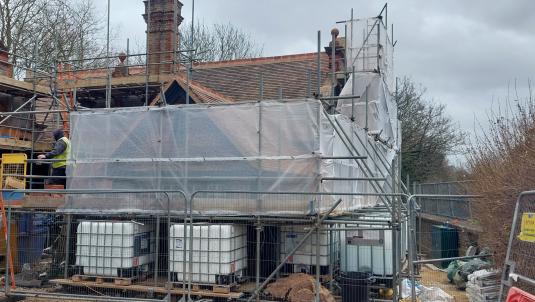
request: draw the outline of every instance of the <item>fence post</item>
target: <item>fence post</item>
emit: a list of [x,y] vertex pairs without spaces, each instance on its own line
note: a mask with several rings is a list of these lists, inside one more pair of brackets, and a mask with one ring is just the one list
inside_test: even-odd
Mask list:
[[6,251],[5,256],[6,254],[5,263],[5,295],[8,296],[10,291],[9,284],[10,279],[9,278],[9,257],[11,257],[10,252],[10,237],[11,216],[11,210],[10,212],[11,207],[9,205],[8,209],[8,213],[6,229]]
[[414,214],[414,195],[411,195],[408,200],[409,216],[409,272],[411,287],[411,301],[416,302],[415,274],[414,257],[414,253],[415,249],[413,245],[415,244],[415,237]]
[[[172,301],[171,294],[172,283],[171,276],[171,266],[173,269],[175,264],[174,260],[175,250],[176,245],[175,244],[175,240],[169,240],[172,236],[171,231],[171,219],[170,202],[170,198],[169,193],[165,192],[164,194],[167,199],[167,219],[168,239],[168,255],[167,278],[167,282],[166,286],[167,290],[167,296],[169,299],[169,301]],[[184,193],[180,195],[184,198],[184,205],[187,209],[187,199]],[[174,235],[174,228],[173,233]],[[186,211],[186,209],[183,210]],[[183,282],[184,285],[184,279]]]
[[[397,299],[397,287],[396,285],[398,281],[398,259],[399,255],[398,246],[398,238],[399,222],[398,207],[399,203],[398,201],[398,197],[392,195],[392,220],[392,230],[391,234],[392,246],[392,274],[393,300],[396,301]],[[392,159],[391,170],[392,193],[398,193],[397,178],[398,174],[396,170],[397,168],[397,159]],[[386,264],[386,258],[385,261]]]
[[160,245],[160,215],[157,215],[156,218],[156,237],[155,248],[154,277],[154,285],[157,286],[158,276],[159,264],[159,260],[160,260],[158,256]]
[[508,262],[510,258],[511,252],[511,247],[513,242],[514,236],[514,232],[516,227],[516,223],[520,206],[520,201],[525,193],[522,193],[518,196],[517,201],[515,207],[513,218],[512,225],[509,238],[508,245],[506,253],[506,258],[504,264],[504,266],[502,272],[502,276],[500,284],[499,299],[502,299],[504,292],[504,282],[507,282],[509,279],[507,265],[508,267]]
[[[316,281],[315,285],[316,289],[315,302],[320,302],[320,289],[321,291],[320,272],[321,268],[320,263],[320,255],[321,251],[320,244],[320,235],[321,225],[317,225],[319,226],[316,229]],[[312,239],[310,243],[313,243]],[[318,219],[319,221],[319,217],[318,215]]]
[[194,234],[193,229],[194,225],[193,224],[193,214],[192,210],[193,196],[190,197],[189,214],[189,248],[188,277],[188,284],[187,301],[192,301],[191,298],[192,287],[193,277],[193,250],[194,246],[193,241]]
[[72,222],[72,218],[71,214],[66,214],[66,230],[65,249],[66,253],[65,257],[64,278],[64,279],[68,279],[69,275],[70,247],[71,227]]
[[[7,235],[6,244],[7,248],[6,255],[6,279],[5,281],[6,285],[9,285],[9,280],[8,276],[10,277],[12,282],[11,287],[14,288],[16,287],[15,281],[14,270],[14,266],[13,255],[11,255],[11,225],[12,209],[11,205],[8,206],[7,229]],[[7,286],[6,296],[10,293],[11,288]],[[11,272],[10,270],[11,267]]]
[[[260,276],[261,264],[260,266],[261,258],[261,240],[262,226],[260,220],[261,219],[258,219],[256,227],[256,278],[255,280],[256,284],[256,288],[258,288],[260,284]],[[257,297],[257,301],[260,301],[260,297],[259,294]]]

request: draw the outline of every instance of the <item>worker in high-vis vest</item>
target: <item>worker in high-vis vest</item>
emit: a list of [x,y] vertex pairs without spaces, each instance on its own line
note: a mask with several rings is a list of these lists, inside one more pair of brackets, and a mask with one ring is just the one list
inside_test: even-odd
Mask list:
[[51,176],[57,176],[61,178],[56,178],[52,177],[48,183],[50,184],[63,185],[66,189],[66,171],[67,161],[69,157],[71,150],[71,143],[69,139],[65,137],[64,133],[62,129],[58,129],[53,132],[55,142],[53,150],[45,154],[38,155],[38,159],[55,159],[52,163],[52,171]]

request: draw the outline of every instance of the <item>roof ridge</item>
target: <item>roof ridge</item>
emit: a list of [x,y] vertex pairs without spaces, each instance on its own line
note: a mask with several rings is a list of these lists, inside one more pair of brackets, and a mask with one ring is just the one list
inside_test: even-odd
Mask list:
[[[204,62],[194,63],[194,68],[205,69],[232,66],[257,65],[299,61],[305,59],[316,58],[318,52],[308,52],[310,53],[305,53],[285,55],[253,58]],[[101,68],[96,68],[89,70],[75,70],[64,73],[69,74],[75,79],[85,79],[94,77],[96,78],[100,78],[104,76],[107,68],[103,67]],[[131,66],[128,68],[129,76],[144,74],[146,66]],[[322,58],[328,56],[326,52],[321,52],[320,54]],[[74,80],[68,77],[62,80]],[[183,70],[183,66],[178,67]]]
[[[225,66],[237,66],[244,65],[265,64],[287,62],[299,61],[299,59],[304,59],[315,58],[318,53],[316,52],[306,53],[296,54],[277,56],[263,57],[243,59],[229,60],[219,61],[203,62],[195,63],[193,68],[213,68]],[[322,57],[328,55],[322,51],[320,54]]]

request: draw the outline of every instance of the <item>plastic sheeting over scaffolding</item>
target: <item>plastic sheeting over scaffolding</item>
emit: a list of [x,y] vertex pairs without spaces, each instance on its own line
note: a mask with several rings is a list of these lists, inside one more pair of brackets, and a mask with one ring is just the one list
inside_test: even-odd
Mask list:
[[[400,123],[397,117],[398,113],[397,106],[392,95],[384,81],[382,76],[376,73],[368,72],[360,72],[350,76],[347,82],[340,93],[341,96],[349,96],[353,95],[360,96],[360,98],[339,100],[337,104],[337,111],[355,121],[359,128],[367,129],[369,133],[375,136],[384,144],[390,148],[398,150],[401,145],[401,130]],[[393,158],[395,153],[389,153],[389,163]]]
[[[286,102],[272,101],[219,105],[191,105],[156,108],[143,108],[105,109],[71,113],[72,141],[72,157],[67,171],[69,190],[100,190],[105,189],[137,192],[121,194],[71,194],[62,211],[71,212],[181,212],[188,208],[186,200],[193,192],[205,190],[259,192],[301,192],[372,193],[383,190],[388,192],[389,181],[356,179],[369,177],[380,178],[388,174],[389,149],[370,138],[344,115],[327,115],[318,100],[295,100]],[[311,214],[328,210],[340,198],[344,199],[337,211],[343,211],[373,206],[381,202],[377,197],[342,195],[294,197],[291,202],[273,195],[254,195],[249,202],[236,202],[230,193],[226,196],[219,194],[216,200],[210,200],[209,194],[197,194],[191,209],[199,213],[226,214]],[[183,190],[186,194],[186,199],[172,192],[169,199],[161,193],[138,193],[151,190]],[[349,158],[356,156],[368,156],[366,160]],[[332,157],[347,157],[342,159]]]
[[347,30],[347,36],[346,40],[347,46],[347,53],[346,58],[347,70],[351,72],[353,68],[358,72],[370,72],[381,73],[384,77],[385,82],[390,91],[394,91],[394,55],[394,47],[383,18],[377,17],[372,18],[350,20],[346,22]]
[[[354,19],[346,22],[347,29],[346,46],[347,53],[346,58],[346,69],[352,74],[347,81],[340,94],[342,96],[359,96],[359,98],[338,100],[337,111],[353,120],[361,128],[367,130],[369,134],[373,135],[390,149],[398,150],[401,145],[401,135],[399,122],[397,116],[397,106],[391,94],[394,90],[393,59],[394,48],[386,26],[382,17],[363,19]],[[387,158],[389,163],[394,157],[395,153],[389,152]]]

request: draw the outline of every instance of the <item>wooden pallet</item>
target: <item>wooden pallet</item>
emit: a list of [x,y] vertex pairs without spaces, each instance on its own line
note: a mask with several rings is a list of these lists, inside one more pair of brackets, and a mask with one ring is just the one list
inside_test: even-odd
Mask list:
[[104,276],[99,276],[79,275],[74,275],[70,278],[73,282],[92,281],[93,281],[98,284],[107,283],[114,283],[115,285],[128,286],[133,284],[133,283],[137,278],[114,277]]
[[203,285],[195,284],[193,285],[192,286],[192,290],[193,292],[197,292],[205,290],[210,290],[215,293],[220,293],[227,294],[231,292],[233,287],[237,286],[235,285]]
[[[74,287],[84,287],[104,289],[122,290],[131,292],[152,293],[164,294],[165,295],[170,294],[174,296],[181,296],[188,293],[188,291],[183,289],[177,285],[175,288],[169,288],[162,286],[154,286],[154,280],[143,281],[129,286],[117,285],[113,283],[101,283],[99,284],[94,281],[84,281],[76,282],[71,279],[54,279],[49,281],[52,284]],[[230,300],[242,298],[244,294],[241,292],[219,293],[206,290],[206,291],[201,290],[197,292],[192,292],[193,295],[201,297],[220,298]]]
[[[231,284],[227,285],[209,284],[205,284],[193,283],[191,286],[191,291],[194,292],[201,292],[210,291],[214,293],[223,294],[229,294],[234,291],[233,290],[233,289],[237,288],[238,284],[236,283]],[[170,284],[166,284],[166,288],[183,288],[183,284],[181,283],[176,283],[174,282]],[[186,287],[187,289],[187,284]]]

